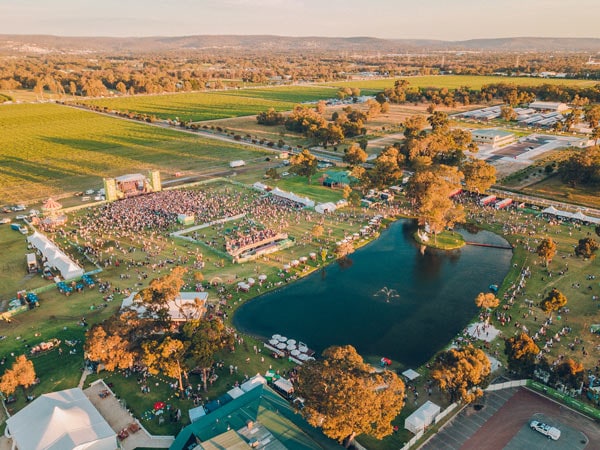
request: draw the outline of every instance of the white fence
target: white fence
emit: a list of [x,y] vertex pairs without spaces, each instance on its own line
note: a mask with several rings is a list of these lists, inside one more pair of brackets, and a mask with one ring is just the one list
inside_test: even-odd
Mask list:
[[490,392],[509,388],[525,386],[527,384],[527,380],[517,380],[513,381],[510,381],[502,383],[494,384],[488,386],[485,390],[486,392]]

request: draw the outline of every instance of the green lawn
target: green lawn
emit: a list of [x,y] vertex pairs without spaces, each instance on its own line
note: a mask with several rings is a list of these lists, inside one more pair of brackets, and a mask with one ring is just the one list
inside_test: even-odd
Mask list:
[[350,87],[357,87],[364,90],[369,90],[380,91],[384,89],[393,87],[395,81],[399,79],[405,79],[409,81],[411,87],[433,87],[455,89],[465,85],[473,89],[480,89],[483,85],[495,83],[508,83],[526,86],[535,86],[545,84],[573,86],[592,86],[598,83],[595,81],[560,79],[551,79],[524,77],[482,76],[470,75],[441,75],[439,76],[417,76],[370,80],[361,80],[342,82],[335,82],[325,83],[328,85]]
[[281,111],[290,110],[298,103],[335,97],[335,89],[324,87],[293,87],[267,88],[224,91],[216,92],[201,92],[161,95],[138,96],[93,100],[84,101],[85,103],[122,111],[127,111],[156,116],[163,119],[174,119],[200,121],[254,115],[271,108]]
[[[343,198],[341,189],[334,189],[327,187],[321,185],[318,180],[322,173],[317,173],[312,179],[312,183],[309,185],[306,177],[303,177],[290,173],[290,175],[277,180],[266,180],[265,183],[271,186],[275,186],[285,191],[290,191],[301,196],[306,196],[317,203],[330,202],[334,202],[334,203]],[[279,169],[280,174],[285,172],[285,168],[283,169]]]
[[235,159],[243,159],[247,161],[263,157],[263,152],[238,145],[204,138],[176,131],[108,117],[69,107],[51,104],[25,104],[0,107],[0,133],[2,140],[0,151],[0,205],[10,202],[24,202],[72,191],[83,190],[91,187],[100,188],[102,184],[102,177],[114,176],[156,168],[166,171],[205,171],[212,168],[228,168],[228,162]]

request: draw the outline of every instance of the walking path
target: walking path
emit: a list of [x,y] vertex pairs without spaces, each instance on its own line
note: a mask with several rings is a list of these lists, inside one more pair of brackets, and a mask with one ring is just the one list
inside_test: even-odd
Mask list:
[[[137,448],[169,448],[174,440],[174,436],[154,436],[149,434],[143,427],[119,401],[111,390],[102,380],[99,380],[83,391],[86,395],[117,434],[132,423],[136,423],[140,426],[140,430],[135,433],[130,433],[128,437],[121,441],[121,448],[124,450],[133,450]],[[111,394],[101,399],[99,394],[107,389]]]

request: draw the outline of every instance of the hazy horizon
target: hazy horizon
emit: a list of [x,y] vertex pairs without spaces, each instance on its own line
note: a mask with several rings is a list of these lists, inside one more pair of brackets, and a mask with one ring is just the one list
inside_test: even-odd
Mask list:
[[0,15],[3,19],[1,34],[38,35],[50,35],[70,37],[168,37],[198,35],[265,35],[299,37],[370,37],[388,39],[426,39],[451,41],[475,39],[493,39],[517,37],[588,38],[600,38],[597,21],[600,16],[600,2],[596,0],[573,0],[567,5],[562,0],[504,0],[500,3],[478,0],[430,0],[426,2],[405,2],[397,0],[181,0],[176,3],[165,0],[96,1],[88,0],[54,0],[42,3],[37,0],[0,0]]

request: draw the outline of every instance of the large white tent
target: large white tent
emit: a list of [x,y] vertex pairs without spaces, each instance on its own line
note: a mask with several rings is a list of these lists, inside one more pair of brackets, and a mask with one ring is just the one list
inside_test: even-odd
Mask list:
[[[191,319],[200,319],[204,313],[208,296],[208,292],[181,292],[174,300],[167,303],[168,312],[169,316],[173,322],[185,322]],[[144,316],[146,313],[146,309],[141,302],[136,301],[137,291],[122,300],[121,310],[127,309],[136,311],[139,316]]]
[[269,192],[273,195],[293,201],[304,205],[307,207],[315,207],[315,202],[307,197],[302,197],[295,194],[292,192],[283,191],[277,187]]
[[267,385],[267,381],[262,375],[258,374],[251,378],[247,381],[243,383],[240,387],[244,392],[248,392],[253,389],[261,385]]
[[36,231],[31,235],[27,237],[27,241],[34,247],[42,253],[43,257],[47,259],[49,265],[59,270],[63,279],[68,280],[80,277],[84,274],[84,270],[73,261],[66,255],[51,241],[44,235]]
[[42,395],[6,421],[7,425],[6,434],[12,437],[14,443],[17,448],[25,450],[115,450],[117,446],[116,434],[79,387]]
[[430,401],[428,401],[405,419],[405,428],[415,434],[423,430],[433,422],[435,418],[440,412],[441,408],[437,405]]
[[578,220],[582,222],[590,223],[595,224],[600,224],[600,218],[586,215],[581,211],[579,211],[572,213],[566,211],[562,211],[551,206],[543,210],[542,209],[542,214],[547,214],[566,219]]

